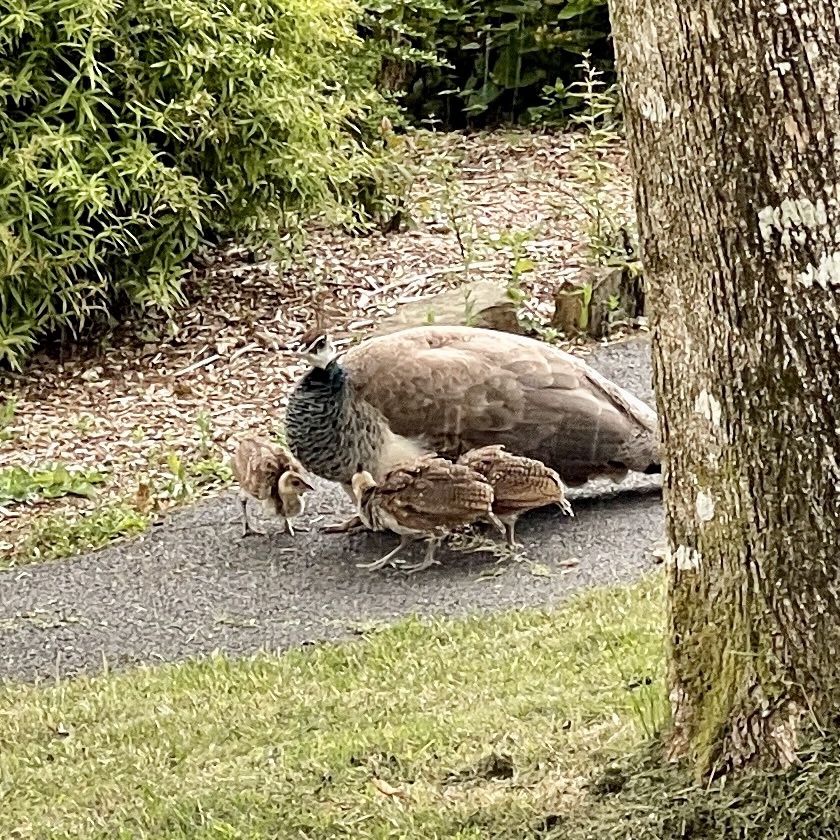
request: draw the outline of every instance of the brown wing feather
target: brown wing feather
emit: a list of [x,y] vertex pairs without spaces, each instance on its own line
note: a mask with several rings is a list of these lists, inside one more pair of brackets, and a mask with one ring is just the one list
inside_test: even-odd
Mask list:
[[488,514],[492,510],[493,492],[491,486],[478,474],[466,467],[435,457],[425,457],[391,471],[376,488],[377,503],[404,526],[420,531],[453,528],[472,523]]
[[459,463],[464,464],[484,476],[492,486],[494,494],[493,510],[501,516],[517,513],[561,502],[565,499],[564,489],[557,473],[538,461],[509,453],[500,446],[489,446],[467,452],[459,459]]
[[478,328],[429,326],[410,329],[364,342],[348,351],[342,363],[362,396],[384,413],[394,432],[409,437],[424,436],[430,446],[443,455],[456,457],[468,449],[502,443],[511,452],[538,459],[556,470],[567,484],[579,484],[613,465],[642,470],[659,463],[655,412],[641,401],[603,377],[579,359],[533,339]]

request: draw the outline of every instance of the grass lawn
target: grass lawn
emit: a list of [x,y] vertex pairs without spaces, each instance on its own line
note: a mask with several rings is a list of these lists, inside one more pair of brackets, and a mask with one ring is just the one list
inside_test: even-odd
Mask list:
[[662,585],[656,575],[633,587],[590,592],[554,612],[525,611],[461,620],[409,619],[350,643],[320,646],[235,662],[223,657],[37,687],[12,683],[0,686],[0,839],[31,838],[225,838],[540,838],[581,808],[587,786],[613,758],[639,748],[663,719]]

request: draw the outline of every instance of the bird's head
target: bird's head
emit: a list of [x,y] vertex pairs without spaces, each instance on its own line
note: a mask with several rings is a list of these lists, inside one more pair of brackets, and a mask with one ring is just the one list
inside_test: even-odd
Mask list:
[[365,493],[369,488],[376,487],[376,482],[370,472],[363,469],[363,465],[359,464],[355,473],[352,478],[351,484],[354,497],[359,505]]
[[311,484],[299,473],[293,470],[286,470],[279,478],[277,482],[277,489],[281,498],[288,498],[299,497],[306,493],[314,490]]
[[303,336],[298,352],[306,361],[314,367],[324,369],[337,357],[338,351],[330,335],[322,332],[310,333]]

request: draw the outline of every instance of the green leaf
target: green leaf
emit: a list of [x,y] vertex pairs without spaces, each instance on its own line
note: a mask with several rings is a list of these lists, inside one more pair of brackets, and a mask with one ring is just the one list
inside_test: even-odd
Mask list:
[[501,51],[495,63],[491,72],[492,79],[495,83],[503,88],[511,88],[516,86],[517,81],[516,77],[520,56],[516,46],[512,44]]
[[594,43],[606,37],[604,33],[594,29],[578,29],[576,30],[570,30],[559,35],[554,39],[557,46],[567,51],[582,55]]
[[467,109],[472,111],[475,110],[482,110],[504,93],[504,88],[496,84],[492,80],[485,84],[473,94],[467,101]]
[[536,268],[536,264],[533,259],[521,257],[514,263],[513,271],[518,275],[532,271]]
[[531,10],[531,6],[522,4],[523,5],[501,5],[493,7],[495,12],[500,13],[519,15],[528,14]]
[[598,0],[570,0],[563,9],[559,10],[555,15],[556,20],[567,20],[582,16],[590,12],[596,8],[602,7],[607,4]]

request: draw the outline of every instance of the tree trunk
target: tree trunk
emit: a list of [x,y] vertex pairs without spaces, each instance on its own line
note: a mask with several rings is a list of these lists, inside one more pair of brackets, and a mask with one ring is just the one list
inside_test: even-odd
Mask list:
[[804,729],[827,726],[840,709],[840,339],[840,15],[835,0],[612,0],[613,29],[622,81],[644,267],[653,326],[655,383],[665,452],[665,498],[670,561],[669,682],[672,715],[671,756],[692,759],[700,776],[752,764],[793,762]]

